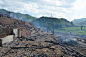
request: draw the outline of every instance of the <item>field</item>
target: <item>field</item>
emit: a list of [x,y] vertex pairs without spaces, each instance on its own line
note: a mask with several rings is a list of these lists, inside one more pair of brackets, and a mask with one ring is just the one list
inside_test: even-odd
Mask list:
[[81,27],[65,27],[67,28],[62,28],[59,30],[55,29],[55,32],[61,32],[65,33],[69,30],[72,30],[73,32],[73,34],[86,35],[86,27],[83,27],[81,31]]

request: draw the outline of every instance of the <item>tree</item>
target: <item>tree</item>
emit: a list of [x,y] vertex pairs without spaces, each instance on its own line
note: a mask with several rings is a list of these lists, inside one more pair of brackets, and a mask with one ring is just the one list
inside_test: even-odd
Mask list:
[[52,32],[54,35],[54,18],[53,20],[52,18],[51,23],[48,24],[47,29],[47,33],[50,26],[51,26],[53,30]]
[[82,31],[83,26],[82,24],[81,29]]
[[53,31],[52,32],[54,35],[54,18],[51,23]]

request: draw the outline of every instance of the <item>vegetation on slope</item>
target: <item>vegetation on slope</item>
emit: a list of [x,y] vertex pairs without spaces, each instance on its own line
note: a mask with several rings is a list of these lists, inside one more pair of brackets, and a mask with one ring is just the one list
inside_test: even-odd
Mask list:
[[[24,21],[31,22],[35,20],[36,19],[38,18],[34,17],[33,17],[27,14],[16,13],[15,14],[14,11],[12,15],[10,15],[11,17],[12,18]],[[0,13],[9,14],[7,13],[11,12],[4,9],[0,9]],[[12,17],[13,14],[15,15],[13,16]]]
[[86,35],[86,27],[83,27],[81,31],[81,27],[65,27],[67,28],[55,29],[55,32],[60,32],[67,33],[68,30],[72,30],[73,32],[73,34]]
[[[49,17],[41,17],[39,18],[33,17],[27,14],[15,13],[13,11],[14,16],[11,15],[11,17],[16,19],[29,22],[33,22],[34,26],[39,28],[43,28],[42,29],[49,27],[48,28],[52,30],[52,25],[54,29],[60,29],[61,28],[74,26],[75,25],[71,22],[70,22],[63,18],[55,18],[51,17],[53,18]],[[4,9],[0,9],[0,13],[7,13],[7,14],[11,11],[8,11]]]
[[[41,17],[35,21],[36,22],[38,22],[40,27],[43,29],[43,28],[47,28],[48,26],[49,30],[50,28],[51,30],[53,25],[54,29],[60,29],[61,28],[74,26],[75,25],[71,22],[70,22],[63,18],[59,18],[47,17]],[[36,23],[35,24],[36,26]],[[34,23],[34,22],[33,22],[33,23]]]

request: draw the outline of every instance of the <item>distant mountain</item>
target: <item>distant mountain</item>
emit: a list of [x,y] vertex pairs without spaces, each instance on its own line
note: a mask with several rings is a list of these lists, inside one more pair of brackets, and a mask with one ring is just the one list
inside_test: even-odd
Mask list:
[[[12,18],[24,21],[31,22],[35,20],[36,19],[38,18],[31,16],[27,14],[15,13],[14,12],[9,16]],[[10,11],[8,11],[4,9],[0,9],[0,13],[9,14]],[[15,14],[14,15],[14,16],[11,15]]]
[[79,26],[84,25],[82,26],[86,26],[86,18],[82,18],[80,19],[75,19],[72,21],[75,25]]
[[0,9],[0,13],[8,13],[11,12],[4,9]]

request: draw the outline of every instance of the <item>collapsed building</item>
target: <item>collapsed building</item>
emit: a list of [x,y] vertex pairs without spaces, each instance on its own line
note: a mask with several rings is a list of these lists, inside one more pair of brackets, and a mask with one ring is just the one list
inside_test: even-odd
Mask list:
[[10,17],[14,18],[14,13],[13,12],[9,12],[5,13],[0,12],[0,17],[6,16],[4,17]]
[[[26,37],[30,35],[31,35],[31,31],[28,29],[33,28],[33,24],[32,23],[24,22],[21,20],[17,20],[13,18],[13,20],[10,16],[11,13],[7,14],[7,16],[3,15],[5,14],[0,13],[0,46],[2,46],[2,44],[10,42],[15,40],[15,38],[23,36]],[[8,19],[8,17],[9,17],[9,18]]]
[[0,47],[5,43],[7,43],[15,40],[15,38],[20,37],[21,37],[21,30],[16,28],[17,29],[5,28],[0,28]]

